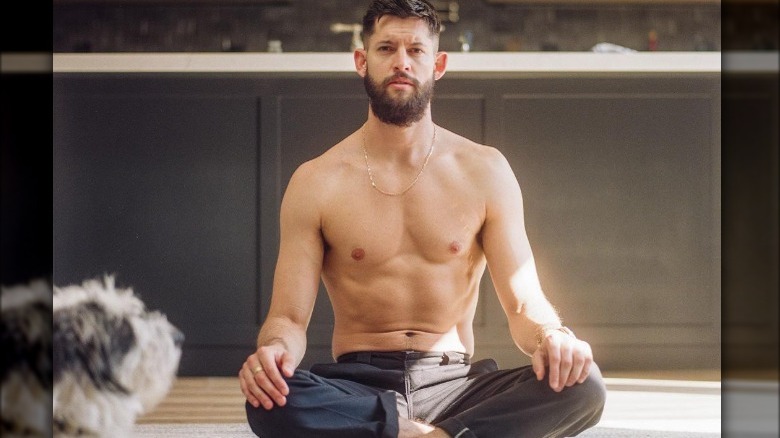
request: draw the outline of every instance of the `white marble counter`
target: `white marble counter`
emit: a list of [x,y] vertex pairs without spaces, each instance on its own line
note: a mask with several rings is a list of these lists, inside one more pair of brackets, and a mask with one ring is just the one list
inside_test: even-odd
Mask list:
[[[52,54],[4,52],[1,56],[0,70],[4,73],[111,73],[178,72],[205,73],[209,72],[306,73],[354,73],[350,53],[287,53],[281,54],[259,53],[59,53]],[[460,74],[501,73],[581,73],[595,72],[640,73],[644,72],[713,73],[724,72],[747,73],[777,73],[779,69],[778,51],[764,52],[641,52],[625,54],[599,54],[587,52],[528,52],[518,53],[494,52],[450,53],[449,71]]]
[[[55,53],[52,60],[54,73],[344,73],[354,73],[352,53],[297,53],[134,53]],[[448,72],[468,74],[499,74],[528,73],[535,74],[582,73],[719,73],[721,69],[721,52],[647,52],[623,53],[559,52],[483,52],[461,53],[449,53]]]

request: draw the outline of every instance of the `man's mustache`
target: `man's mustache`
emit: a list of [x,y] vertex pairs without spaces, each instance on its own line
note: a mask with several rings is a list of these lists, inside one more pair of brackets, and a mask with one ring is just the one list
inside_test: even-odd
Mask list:
[[385,87],[389,85],[390,83],[400,79],[403,79],[407,81],[412,83],[416,88],[419,88],[420,82],[409,75],[403,72],[399,72],[387,78],[383,81],[382,86]]

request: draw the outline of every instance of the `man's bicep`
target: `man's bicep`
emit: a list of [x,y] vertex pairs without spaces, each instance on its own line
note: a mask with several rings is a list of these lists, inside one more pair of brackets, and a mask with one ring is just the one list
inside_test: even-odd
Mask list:
[[511,265],[517,263],[528,256],[528,244],[525,229],[523,198],[519,184],[513,172],[505,158],[501,155],[497,155],[493,160],[491,171],[494,177],[487,179],[485,217],[485,222],[483,232],[483,243],[488,261],[494,265],[506,266],[511,269]]
[[308,325],[314,305],[319,285],[323,259],[324,245],[321,234],[319,213],[313,194],[306,191],[314,188],[306,188],[306,181],[301,181],[300,173],[296,173],[291,180],[281,206],[280,221],[280,248],[274,278],[274,287],[270,313],[275,316],[283,316],[304,327]]
[[483,245],[492,279],[502,305],[509,314],[519,311],[526,296],[534,289],[538,288],[538,279],[531,249],[526,232],[525,226],[522,193],[516,177],[505,161],[499,160],[494,171],[496,175],[488,199],[485,223],[483,231]]

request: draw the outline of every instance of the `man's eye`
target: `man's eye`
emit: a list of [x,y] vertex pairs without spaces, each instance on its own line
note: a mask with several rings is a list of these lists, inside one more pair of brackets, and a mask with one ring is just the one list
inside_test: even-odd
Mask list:
[[378,49],[378,51],[382,52],[385,51],[389,51],[392,49],[388,46],[380,46]]
[[415,54],[420,54],[424,53],[423,49],[417,48],[410,49],[410,51]]

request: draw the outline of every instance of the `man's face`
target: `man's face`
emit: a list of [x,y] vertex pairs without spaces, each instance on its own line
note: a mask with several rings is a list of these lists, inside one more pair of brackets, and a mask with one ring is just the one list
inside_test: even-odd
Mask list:
[[432,98],[435,80],[435,42],[423,21],[415,18],[402,19],[386,15],[377,22],[375,32],[369,39],[366,49],[366,69],[364,77],[364,84],[370,100],[372,112],[383,122],[400,126],[408,126],[420,120],[424,115]]
[[[364,85],[370,100],[372,111],[382,122],[399,126],[408,126],[422,119],[433,96],[434,81],[432,73],[428,81],[422,83],[402,71],[386,78],[380,82],[373,78],[370,69],[364,77]],[[409,92],[401,92],[395,86],[399,83],[403,83]]]

